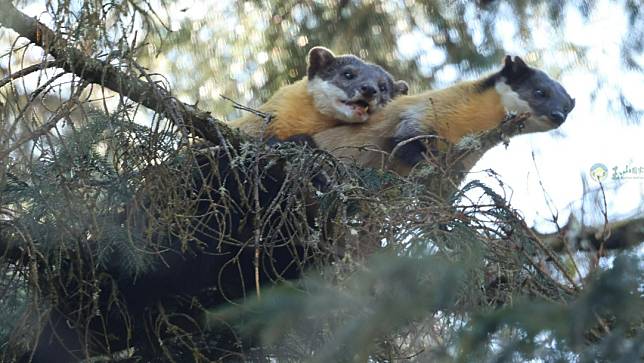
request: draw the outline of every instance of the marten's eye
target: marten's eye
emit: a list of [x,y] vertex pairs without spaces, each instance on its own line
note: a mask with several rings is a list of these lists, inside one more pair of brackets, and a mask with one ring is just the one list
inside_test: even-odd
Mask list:
[[386,92],[387,88],[385,84],[380,84],[379,87],[380,92]]
[[537,97],[542,98],[546,97],[546,92],[544,90],[540,89],[536,89],[534,92],[534,95]]
[[344,76],[347,80],[351,80],[351,79],[355,78],[355,77],[354,73],[353,73],[349,71],[345,71],[343,75],[344,75]]

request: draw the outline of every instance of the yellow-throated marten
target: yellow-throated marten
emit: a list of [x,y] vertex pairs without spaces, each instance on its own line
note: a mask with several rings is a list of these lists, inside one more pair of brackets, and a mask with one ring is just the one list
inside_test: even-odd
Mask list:
[[259,116],[250,114],[229,123],[232,127],[238,128],[252,136],[258,137],[263,131],[269,137],[284,140],[295,135],[311,135],[343,123],[365,123],[371,115],[379,110],[396,96],[407,93],[408,87],[405,81],[395,81],[391,75],[378,65],[368,63],[352,55],[335,56],[331,51],[323,47],[314,47],[309,51],[307,77],[293,84],[281,88],[265,103],[258,110],[272,115],[271,121],[264,127],[265,120]]
[[[413,166],[426,158],[422,155],[427,151],[427,143],[420,139],[410,140],[423,135],[433,135],[438,139],[453,145],[467,135],[494,129],[500,125],[508,113],[531,113],[520,133],[528,133],[546,131],[559,127],[576,104],[561,85],[542,71],[527,66],[521,58],[506,56],[501,70],[478,80],[460,83],[445,89],[428,91],[416,95],[397,97],[381,111],[373,115],[368,123],[359,125],[342,125],[321,132],[311,136],[309,142],[320,148],[328,151],[338,157],[355,159],[362,166],[383,167],[383,151],[387,153],[396,152],[385,167],[402,175],[407,175]],[[469,171],[480,155],[464,163],[462,171]],[[408,142],[403,146],[396,148],[401,142]]]

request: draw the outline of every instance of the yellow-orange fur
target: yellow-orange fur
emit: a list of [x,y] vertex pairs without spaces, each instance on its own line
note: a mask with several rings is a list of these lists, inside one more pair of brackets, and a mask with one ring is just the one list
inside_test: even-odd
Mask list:
[[281,140],[297,135],[311,135],[341,124],[336,119],[322,114],[316,108],[312,97],[307,90],[308,82],[306,78],[281,88],[264,104],[257,109],[260,111],[269,113],[273,116],[271,122],[264,126],[265,119],[253,114],[248,114],[239,119],[229,122],[231,126],[239,129],[254,137],[259,137],[263,132],[266,137],[275,137]]
[[384,154],[392,151],[391,139],[400,127],[406,127],[406,120],[417,120],[417,135],[435,135],[451,144],[456,144],[463,136],[492,129],[500,125],[504,119],[507,111],[503,104],[497,89],[493,86],[481,91],[483,80],[464,82],[445,89],[427,91],[417,95],[397,97],[382,110],[372,116],[367,124],[346,125],[338,126],[313,136],[316,146],[328,151],[338,157],[353,159],[363,166],[388,168],[402,175],[407,175],[413,166],[394,161],[387,164],[388,156]]
[[392,126],[398,124],[394,120],[407,110],[424,105],[425,109],[422,116],[423,120],[421,124],[426,127],[423,131],[433,131],[450,143],[456,143],[465,135],[479,132],[497,127],[504,118],[506,111],[501,103],[500,96],[494,88],[489,88],[482,92],[478,91],[477,82],[465,82],[446,89],[429,91],[417,95],[402,97],[394,101],[380,113],[372,119],[372,124],[380,123],[379,118],[395,122]]

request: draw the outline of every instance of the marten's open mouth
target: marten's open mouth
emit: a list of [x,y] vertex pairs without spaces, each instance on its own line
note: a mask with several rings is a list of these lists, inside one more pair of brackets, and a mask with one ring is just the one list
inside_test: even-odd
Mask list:
[[358,100],[354,101],[341,101],[345,104],[349,106],[356,112],[361,113],[359,114],[369,113],[371,112],[369,103],[367,101],[363,100]]

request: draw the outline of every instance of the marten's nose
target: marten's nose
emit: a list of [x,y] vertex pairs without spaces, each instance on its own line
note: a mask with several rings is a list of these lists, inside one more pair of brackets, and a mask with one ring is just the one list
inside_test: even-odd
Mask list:
[[563,112],[559,111],[553,111],[551,114],[551,119],[557,123],[560,124],[564,122],[566,118],[566,116]]
[[371,99],[376,93],[377,92],[375,88],[369,85],[362,85],[361,87],[361,91],[362,95],[368,99]]

